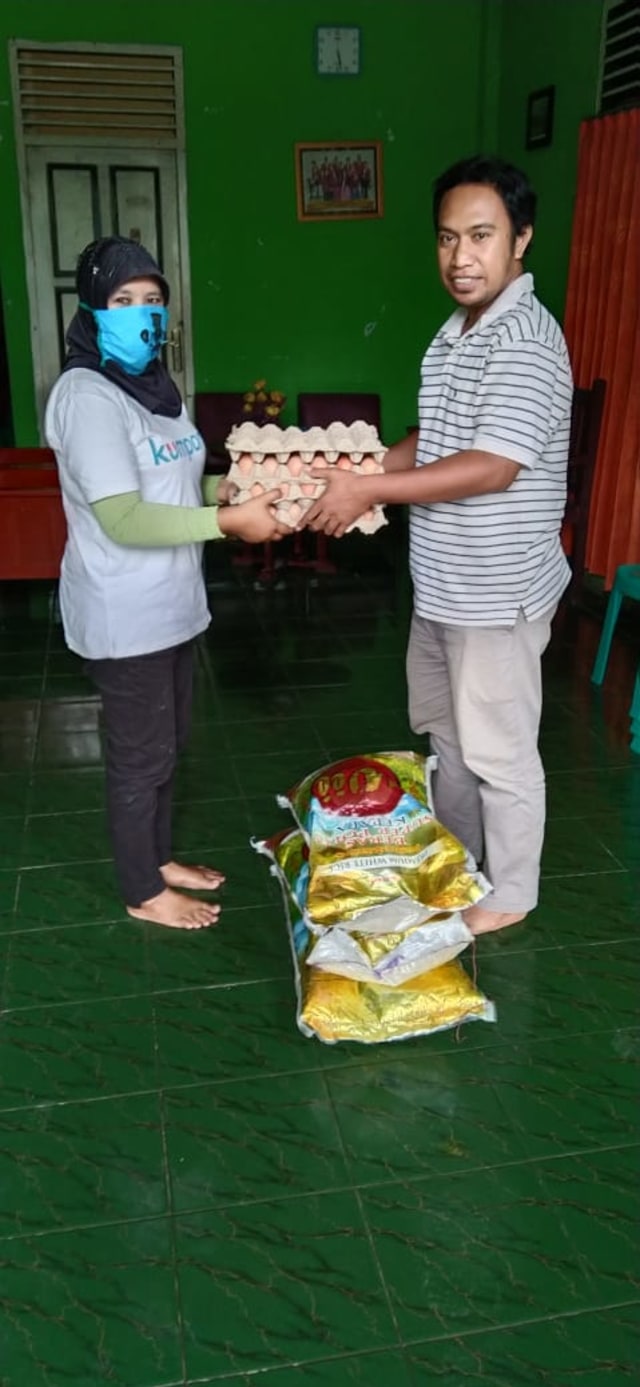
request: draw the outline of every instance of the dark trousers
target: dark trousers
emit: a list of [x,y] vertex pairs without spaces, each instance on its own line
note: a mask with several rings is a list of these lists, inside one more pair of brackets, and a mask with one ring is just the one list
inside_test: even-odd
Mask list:
[[172,860],[171,831],[173,779],[178,754],[186,745],[191,719],[193,673],[193,641],[144,656],[86,661],[86,669],[101,694],[106,735],[106,777],[108,822],[119,888],[126,905],[137,906],[163,891],[165,884],[158,868]]

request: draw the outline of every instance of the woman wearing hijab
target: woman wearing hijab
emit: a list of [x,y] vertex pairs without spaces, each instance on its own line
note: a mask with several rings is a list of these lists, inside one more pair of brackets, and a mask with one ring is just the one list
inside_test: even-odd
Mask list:
[[221,907],[183,894],[184,890],[213,891],[224,879],[218,871],[174,862],[171,850],[172,787],[177,754],[186,743],[191,713],[193,642],[210,621],[202,568],[202,542],[232,535],[254,543],[281,537],[273,509],[278,491],[230,508],[226,480],[203,476],[205,448],[160,357],[168,320],[169,286],[149,251],[132,240],[111,236],[92,243],[80,255],[77,273],[78,309],[67,334],[68,355],[48,402],[44,431],[57,459],[68,533],[60,577],[60,606],[67,645],[82,658],[102,697],[106,735],[107,811],[118,882],[128,913],[136,918],[190,930],[215,923]]

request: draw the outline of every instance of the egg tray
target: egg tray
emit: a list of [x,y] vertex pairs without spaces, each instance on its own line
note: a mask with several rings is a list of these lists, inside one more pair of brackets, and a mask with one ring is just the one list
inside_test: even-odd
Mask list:
[[[299,525],[315,500],[323,493],[326,484],[310,474],[314,462],[361,475],[383,472],[382,459],[386,451],[375,428],[360,420],[349,426],[336,422],[326,429],[314,428],[305,431],[295,427],[281,429],[275,425],[258,426],[249,422],[235,427],[225,443],[232,460],[228,478],[238,489],[232,503],[237,504],[276,488],[283,493],[275,509],[279,520],[293,529]],[[348,528],[371,535],[387,523],[382,506],[373,506]]]

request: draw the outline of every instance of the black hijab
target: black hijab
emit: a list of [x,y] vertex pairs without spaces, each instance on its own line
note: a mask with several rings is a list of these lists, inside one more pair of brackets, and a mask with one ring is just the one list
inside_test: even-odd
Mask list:
[[80,367],[98,372],[131,396],[152,413],[173,418],[180,416],[182,405],[180,393],[161,360],[155,359],[141,375],[130,375],[112,359],[101,364],[95,320],[89,310],[106,308],[108,299],[121,285],[134,278],[147,277],[157,280],[163,293],[165,305],[169,302],[169,285],[150,253],[135,241],[120,237],[105,237],[93,242],[84,249],[78,260],[76,284],[80,305],[66,332],[67,354],[63,367],[63,372]]

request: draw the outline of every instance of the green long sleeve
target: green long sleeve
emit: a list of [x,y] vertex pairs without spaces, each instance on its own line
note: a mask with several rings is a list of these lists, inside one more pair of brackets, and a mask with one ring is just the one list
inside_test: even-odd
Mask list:
[[91,509],[100,526],[109,539],[122,546],[149,548],[190,544],[223,537],[217,521],[217,507],[188,507],[154,503],[142,500],[139,490],[101,499],[91,505]]
[[218,505],[218,492],[220,484],[223,479],[223,474],[204,474],[202,480],[202,493],[205,506]]

